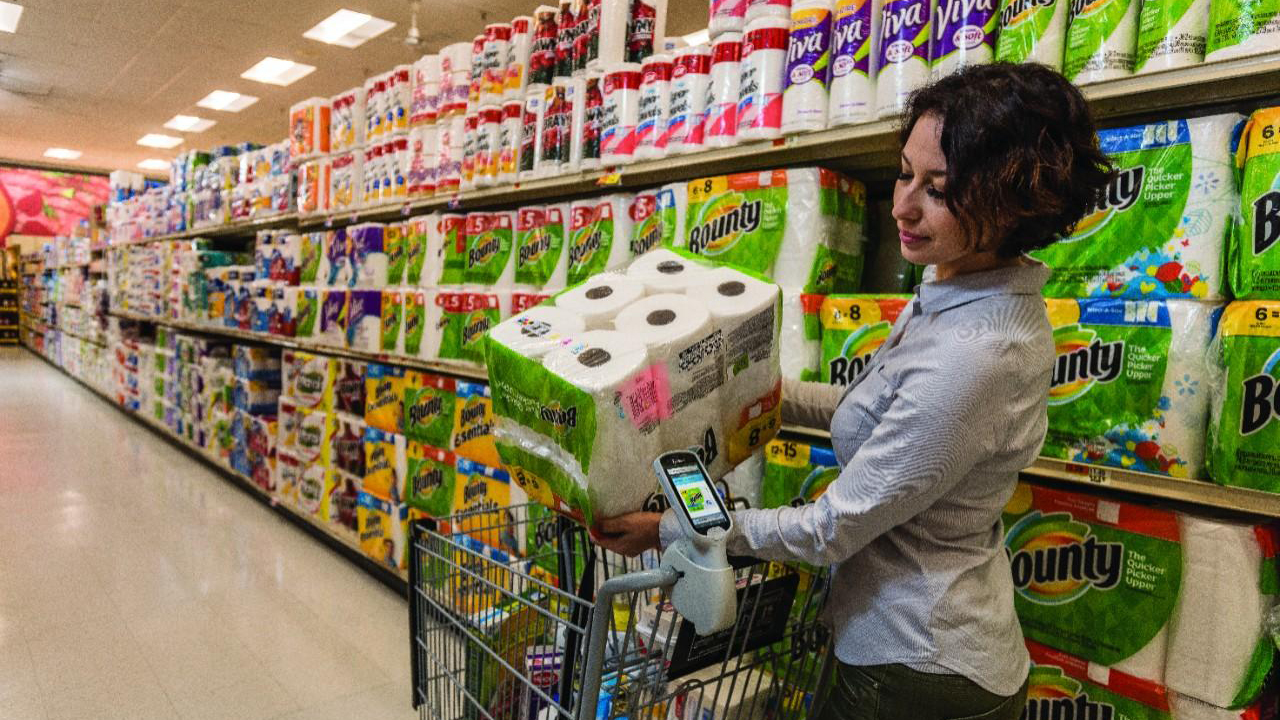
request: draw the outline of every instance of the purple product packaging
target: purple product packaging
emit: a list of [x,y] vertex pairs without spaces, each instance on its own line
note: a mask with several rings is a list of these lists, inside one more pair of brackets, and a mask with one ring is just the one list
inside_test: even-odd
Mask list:
[[827,124],[828,88],[830,73],[832,35],[832,0],[799,0],[792,5],[790,33],[787,53],[782,114],[782,131],[787,134],[804,131],[822,130]]
[[379,352],[381,343],[381,314],[382,292],[378,290],[367,290],[357,289],[351,291],[347,321],[347,346],[352,349],[368,352]]
[[930,49],[930,63],[934,77],[944,76],[964,66],[991,62],[994,58],[998,21],[996,0],[935,0],[933,24],[934,32]]
[[828,121],[831,127],[870,120],[874,114],[875,98],[874,71],[874,39],[877,35],[879,15],[873,11],[873,0],[837,0],[833,16],[832,71]]
[[323,264],[320,272],[317,276],[319,281],[330,286],[348,286],[352,280],[350,252],[346,227],[325,234],[323,245]]
[[324,344],[336,347],[344,347],[346,343],[346,333],[350,291],[343,289],[341,290],[328,290],[324,292],[320,316],[320,341]]
[[349,228],[351,266],[352,264],[352,286],[362,288],[382,288],[387,286],[390,266],[390,260],[385,250],[384,239],[385,225],[376,223],[366,223]]
[[886,0],[881,11],[879,54],[876,88],[876,112],[878,117],[892,117],[902,112],[907,95],[927,82],[930,76],[929,55],[929,44],[931,28],[931,0]]

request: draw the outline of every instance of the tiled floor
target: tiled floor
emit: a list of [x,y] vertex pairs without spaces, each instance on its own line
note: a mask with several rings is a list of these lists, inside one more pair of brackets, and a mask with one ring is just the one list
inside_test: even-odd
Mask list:
[[0,349],[0,646],[0,720],[126,719],[369,720],[411,718],[406,603],[393,592],[214,473],[25,350]]

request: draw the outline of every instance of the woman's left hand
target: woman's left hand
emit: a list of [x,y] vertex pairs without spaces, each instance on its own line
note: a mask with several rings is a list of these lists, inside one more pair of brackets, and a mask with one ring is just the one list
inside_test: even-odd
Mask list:
[[591,537],[598,544],[606,549],[632,558],[645,550],[659,549],[659,525],[663,514],[654,512],[633,512],[616,517],[598,520],[591,530]]

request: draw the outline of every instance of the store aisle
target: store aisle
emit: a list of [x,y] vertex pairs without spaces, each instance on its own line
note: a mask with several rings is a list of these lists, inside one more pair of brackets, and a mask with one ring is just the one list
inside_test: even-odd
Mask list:
[[24,349],[0,349],[0,644],[0,720],[225,718],[300,720],[410,718],[407,604],[393,592],[222,478]]

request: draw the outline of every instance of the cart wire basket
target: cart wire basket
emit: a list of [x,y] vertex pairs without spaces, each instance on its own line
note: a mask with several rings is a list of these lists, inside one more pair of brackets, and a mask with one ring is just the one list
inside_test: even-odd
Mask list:
[[736,622],[725,630],[702,637],[669,605],[669,592],[679,574],[660,567],[656,551],[630,559],[593,545],[583,527],[535,503],[417,521],[411,526],[410,605],[414,705],[422,718],[456,720],[587,720],[591,719],[728,720],[735,718],[805,718],[816,708],[830,663],[830,635],[817,619],[827,590],[827,573],[804,566],[734,558],[738,605]]

